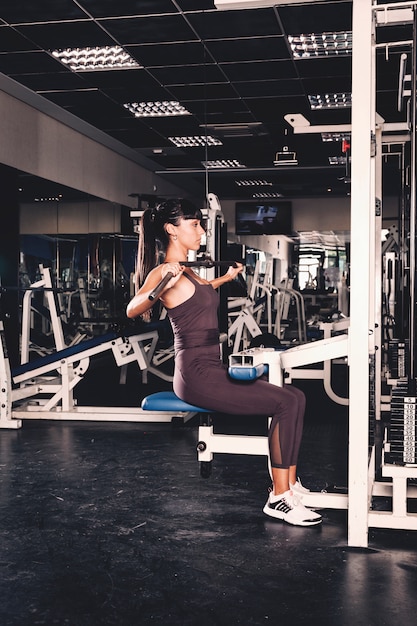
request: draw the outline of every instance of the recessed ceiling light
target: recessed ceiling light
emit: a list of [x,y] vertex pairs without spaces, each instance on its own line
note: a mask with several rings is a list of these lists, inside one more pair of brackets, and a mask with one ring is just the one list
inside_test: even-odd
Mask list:
[[53,50],[52,55],[65,65],[75,72],[99,71],[108,70],[133,69],[141,67],[138,62],[131,57],[121,46],[105,46],[103,47],[72,48]]
[[243,180],[235,180],[236,185],[241,186],[272,186],[273,183],[269,181],[263,180],[258,180],[252,179],[254,180],[241,179]]
[[322,109],[343,108],[347,108],[351,107],[351,93],[345,93],[333,93],[319,94],[309,95],[308,97],[310,104],[311,109]]
[[312,58],[352,54],[352,31],[346,32],[329,32],[294,35],[289,35],[288,39],[292,52],[294,58]]
[[331,165],[335,165],[339,166],[342,165],[346,165],[346,156],[329,156],[328,158],[330,166]]
[[58,202],[62,200],[62,194],[58,194],[58,196],[54,197],[55,196],[45,197],[35,197],[34,200],[36,202]]
[[176,147],[187,147],[210,146],[223,145],[221,141],[214,137],[207,135],[201,135],[197,136],[181,136],[167,137]]
[[123,106],[132,113],[136,117],[164,117],[173,116],[190,115],[191,113],[177,101],[156,101],[154,102],[139,102],[125,103]]
[[349,141],[352,134],[348,133],[342,133],[332,132],[330,133],[321,133],[321,137],[323,142],[338,142]]
[[218,168],[242,168],[246,167],[237,160],[220,159],[222,160],[214,160],[202,161],[202,165],[207,168],[213,169]]
[[212,133],[223,138],[248,137],[255,137],[268,134],[262,122],[250,122],[248,123],[216,123],[199,125],[209,133]]
[[278,192],[257,192],[253,194],[252,195],[253,198],[261,199],[265,199],[280,198],[284,195]]

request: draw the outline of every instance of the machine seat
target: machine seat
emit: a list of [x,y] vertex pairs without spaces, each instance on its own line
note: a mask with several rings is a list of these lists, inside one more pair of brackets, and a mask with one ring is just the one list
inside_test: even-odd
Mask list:
[[186,412],[205,413],[211,413],[210,409],[208,409],[196,406],[183,401],[177,397],[173,391],[161,391],[147,396],[142,400],[141,407],[143,410],[154,411]]

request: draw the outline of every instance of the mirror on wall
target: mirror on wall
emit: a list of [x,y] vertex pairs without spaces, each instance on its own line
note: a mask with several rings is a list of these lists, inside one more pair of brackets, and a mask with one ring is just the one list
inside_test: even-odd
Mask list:
[[[20,244],[19,259],[19,286],[22,304],[24,293],[34,285],[44,285],[46,273],[55,292],[58,311],[64,322],[75,328],[81,325],[95,334],[106,332],[111,324],[118,320],[122,323],[126,320],[125,309],[132,293],[137,251],[137,236],[134,232],[133,220],[129,218],[131,209],[37,177],[19,173]],[[40,289],[32,294],[31,307],[44,312],[40,317],[42,326],[48,326],[47,313],[44,307],[46,294]]]

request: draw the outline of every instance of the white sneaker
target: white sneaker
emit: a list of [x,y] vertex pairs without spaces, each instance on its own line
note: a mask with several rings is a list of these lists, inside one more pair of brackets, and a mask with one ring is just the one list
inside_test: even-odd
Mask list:
[[294,484],[290,483],[290,489],[296,494],[300,496],[304,494],[310,493],[310,489],[307,488],[303,486],[299,477],[297,477],[297,479],[295,483]]
[[306,508],[301,502],[298,496],[291,491],[293,490],[289,490],[277,497],[270,493],[267,502],[262,511],[267,515],[273,518],[283,520],[292,525],[307,526],[317,525],[322,522],[322,517],[317,513]]

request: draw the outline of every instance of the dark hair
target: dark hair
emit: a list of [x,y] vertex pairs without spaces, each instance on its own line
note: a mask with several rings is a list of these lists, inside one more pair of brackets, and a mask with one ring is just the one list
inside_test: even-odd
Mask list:
[[147,208],[144,212],[140,221],[139,232],[138,253],[136,279],[136,288],[138,289],[143,283],[150,270],[158,264],[160,260],[160,254],[165,253],[169,242],[169,237],[164,226],[169,223],[178,226],[181,219],[202,219],[202,211],[187,199],[172,199],[163,202],[153,208]]

